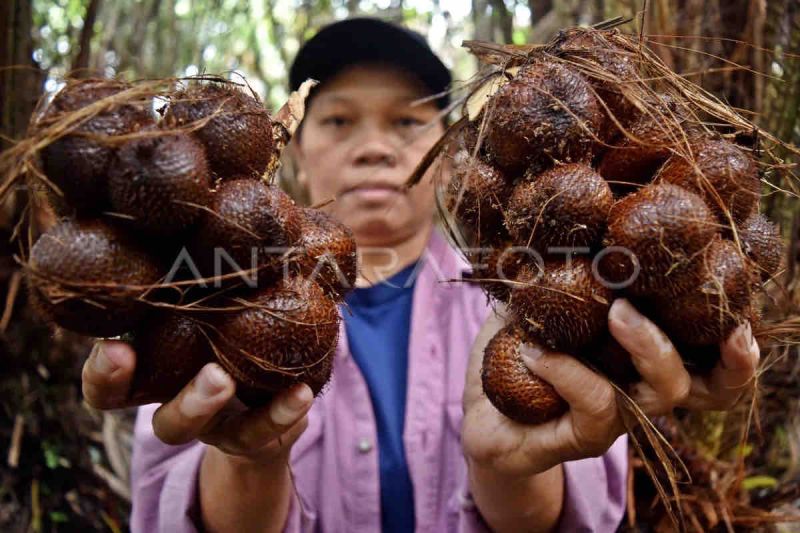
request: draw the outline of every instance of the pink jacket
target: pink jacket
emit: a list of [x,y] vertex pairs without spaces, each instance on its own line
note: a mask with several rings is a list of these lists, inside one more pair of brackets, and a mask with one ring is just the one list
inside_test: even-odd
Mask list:
[[[469,495],[466,466],[460,443],[463,387],[470,347],[490,309],[483,293],[474,284],[446,282],[459,278],[468,266],[437,231],[432,234],[414,289],[409,346],[408,386],[404,441],[414,493],[417,532],[475,532],[488,530]],[[298,497],[294,497],[285,530],[291,532],[379,532],[381,525],[378,457],[376,427],[366,382],[349,353],[343,326],[331,383],[309,412],[309,426],[292,449],[291,461]],[[189,532],[198,530],[197,489],[198,472],[205,446],[199,442],[173,448],[160,442],[153,433],[151,421],[156,405],[140,407],[136,425],[132,477],[133,495],[132,532]],[[621,437],[604,456],[565,463],[566,495],[560,525],[562,531],[610,532],[616,530],[624,511],[627,442]]]

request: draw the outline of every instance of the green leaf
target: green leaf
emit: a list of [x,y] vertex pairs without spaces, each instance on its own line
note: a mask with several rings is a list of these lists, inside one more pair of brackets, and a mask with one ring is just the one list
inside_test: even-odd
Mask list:
[[65,523],[69,522],[69,518],[67,514],[61,511],[53,511],[49,513],[50,520],[54,523]]
[[757,475],[746,478],[742,481],[742,486],[745,490],[750,491],[762,488],[775,488],[778,484],[778,480],[770,476],[762,475]]

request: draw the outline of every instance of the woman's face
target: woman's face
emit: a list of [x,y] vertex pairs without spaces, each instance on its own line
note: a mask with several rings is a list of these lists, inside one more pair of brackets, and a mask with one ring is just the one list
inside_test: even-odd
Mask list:
[[313,205],[335,198],[325,209],[353,230],[359,246],[389,246],[403,241],[422,231],[427,231],[432,223],[434,207],[434,183],[428,178],[409,190],[404,190],[403,185],[422,158],[443,133],[443,126],[437,118],[439,110],[433,102],[412,106],[412,102],[426,95],[422,87],[410,76],[401,71],[379,66],[352,66],[326,82],[315,95],[306,114],[296,149],[301,184],[307,187]]

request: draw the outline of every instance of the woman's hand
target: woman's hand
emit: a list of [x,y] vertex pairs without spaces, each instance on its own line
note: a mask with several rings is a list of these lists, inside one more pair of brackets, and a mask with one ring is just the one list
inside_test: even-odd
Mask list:
[[[606,378],[594,372],[574,358],[564,354],[543,351],[535,346],[525,346],[522,351],[526,364],[532,371],[551,384],[570,406],[562,417],[540,425],[523,425],[510,420],[494,408],[482,390],[480,372],[484,348],[490,339],[504,324],[504,318],[493,315],[485,324],[473,348],[464,395],[465,416],[462,431],[464,451],[471,464],[514,478],[542,473],[563,462],[602,455],[625,430],[618,408],[615,390]],[[748,324],[740,325],[721,346],[721,359],[707,378],[688,374],[677,351],[663,332],[624,299],[614,301],[609,316],[609,328],[614,337],[629,353],[643,380],[631,388],[631,396],[648,416],[668,413],[677,406],[693,409],[721,410],[730,408],[753,381],[759,359],[759,349]]]
[[[291,446],[303,432],[307,424],[306,414],[311,407],[313,396],[309,386],[302,384],[278,394],[269,405],[255,409],[246,409],[235,398],[235,382],[218,364],[210,363],[203,367],[196,377],[173,399],[159,407],[153,418],[153,426],[156,436],[167,444],[182,444],[198,439],[239,460],[285,463]],[[118,341],[98,341],[83,368],[82,379],[84,396],[89,404],[100,409],[111,409],[129,406],[128,398],[137,356],[128,344]]]

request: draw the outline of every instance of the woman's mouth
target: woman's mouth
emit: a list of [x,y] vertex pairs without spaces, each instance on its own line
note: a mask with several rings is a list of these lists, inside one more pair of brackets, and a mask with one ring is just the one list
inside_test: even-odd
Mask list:
[[364,183],[345,189],[341,194],[342,197],[348,195],[363,201],[370,202],[382,202],[394,198],[398,195],[404,194],[401,188],[395,185],[383,183]]

